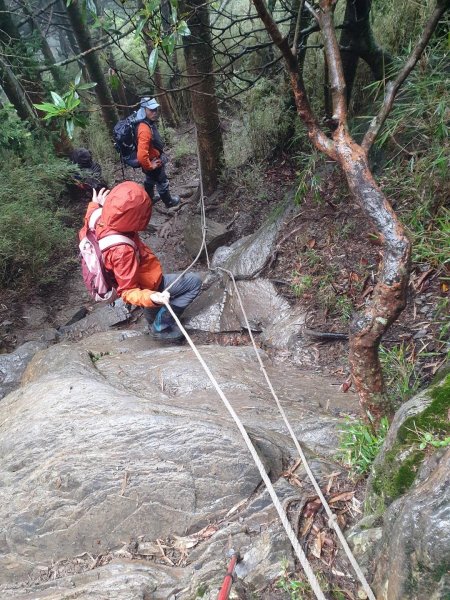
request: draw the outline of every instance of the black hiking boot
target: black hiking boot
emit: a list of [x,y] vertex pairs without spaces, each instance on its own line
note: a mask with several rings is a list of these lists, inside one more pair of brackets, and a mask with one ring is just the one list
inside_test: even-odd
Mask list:
[[172,208],[178,206],[180,203],[180,197],[175,195],[173,197],[168,190],[159,196],[167,208]]

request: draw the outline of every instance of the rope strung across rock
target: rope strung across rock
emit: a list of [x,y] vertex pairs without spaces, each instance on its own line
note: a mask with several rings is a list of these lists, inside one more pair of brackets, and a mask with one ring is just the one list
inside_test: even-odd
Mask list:
[[[167,287],[167,291],[187,272],[193,267],[204,251],[206,255],[208,269],[212,271],[221,271],[227,274],[231,279],[259,365],[285,424],[293,441],[306,472],[329,518],[328,525],[334,529],[351,564],[369,600],[376,600],[376,599],[337,522],[336,516],[332,511],[323,494],[309,466],[308,462],[270,380],[259,353],[251,329],[233,273],[222,267],[211,267],[208,252],[206,246],[206,218],[199,151],[197,143],[197,155],[199,168],[202,238],[202,243],[200,249],[192,263],[180,274],[178,278]],[[169,304],[165,303],[167,308],[189,344],[236,424],[251,454],[263,480],[289,539],[307,577],[309,583],[315,595],[318,600],[326,600],[309,562],[289,522],[286,514],[279,500],[256,450],[245,428],[200,354],[194,343]]]

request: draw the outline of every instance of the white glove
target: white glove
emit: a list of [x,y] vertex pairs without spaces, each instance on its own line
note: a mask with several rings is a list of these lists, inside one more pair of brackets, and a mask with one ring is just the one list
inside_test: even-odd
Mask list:
[[98,193],[94,188],[93,192],[92,201],[97,203],[102,206],[103,206],[104,202],[105,202],[106,198],[110,191],[105,188],[101,188],[101,189]]
[[150,298],[153,303],[158,304],[166,304],[169,302],[170,298],[170,294],[167,290],[162,292],[155,292],[150,295]]

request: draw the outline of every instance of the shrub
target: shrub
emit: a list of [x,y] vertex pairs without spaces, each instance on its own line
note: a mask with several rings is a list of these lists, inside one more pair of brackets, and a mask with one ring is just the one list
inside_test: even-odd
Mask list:
[[[61,270],[75,257],[75,232],[64,224],[68,217],[67,211],[61,207],[60,199],[66,183],[73,175],[74,167],[65,160],[55,158],[50,147],[43,151],[43,141],[32,137],[26,143],[27,147],[23,158],[13,151],[3,149],[0,153],[0,176],[2,183],[0,189],[0,285],[12,289],[23,289],[32,286],[46,284],[56,279]],[[40,162],[45,154],[49,157],[45,162]],[[39,147],[39,153],[34,147]]]

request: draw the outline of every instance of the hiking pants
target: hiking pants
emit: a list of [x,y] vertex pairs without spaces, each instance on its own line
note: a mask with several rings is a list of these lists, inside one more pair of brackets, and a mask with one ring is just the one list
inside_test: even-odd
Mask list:
[[145,176],[144,187],[146,191],[152,200],[153,202],[154,196],[154,191],[155,185],[158,192],[161,197],[169,190],[169,182],[165,170],[164,165],[163,165],[157,169],[150,171],[145,172]]
[[[194,273],[185,273],[169,291],[170,295],[170,305],[178,317],[197,296],[201,289],[202,282],[199,276]],[[157,312],[162,308],[159,306],[152,308],[144,308],[144,316],[150,325],[153,322]],[[164,274],[162,282],[158,291],[162,291],[177,278],[180,274]]]

